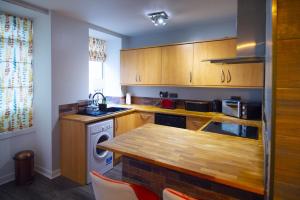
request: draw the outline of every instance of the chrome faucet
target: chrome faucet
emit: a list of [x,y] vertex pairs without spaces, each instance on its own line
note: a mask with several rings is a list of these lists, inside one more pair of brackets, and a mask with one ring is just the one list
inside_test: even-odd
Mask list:
[[99,103],[99,98],[95,99],[96,96],[101,95],[102,97],[102,104],[106,104],[106,97],[102,94],[104,93],[98,92],[96,92],[92,97],[92,101],[94,105],[98,105]]

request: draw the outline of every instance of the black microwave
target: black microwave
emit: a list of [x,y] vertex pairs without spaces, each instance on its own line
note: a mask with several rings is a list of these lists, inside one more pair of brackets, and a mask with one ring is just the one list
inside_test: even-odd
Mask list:
[[244,119],[255,120],[261,120],[262,116],[262,103],[256,102],[242,102],[240,112],[241,110],[240,118]]

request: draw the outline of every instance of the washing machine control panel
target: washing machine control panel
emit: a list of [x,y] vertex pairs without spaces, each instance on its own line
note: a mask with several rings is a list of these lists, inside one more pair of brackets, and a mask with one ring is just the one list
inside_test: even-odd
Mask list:
[[111,124],[106,124],[108,125],[96,126],[91,127],[91,132],[93,133],[97,133],[109,130],[109,129],[113,128]]

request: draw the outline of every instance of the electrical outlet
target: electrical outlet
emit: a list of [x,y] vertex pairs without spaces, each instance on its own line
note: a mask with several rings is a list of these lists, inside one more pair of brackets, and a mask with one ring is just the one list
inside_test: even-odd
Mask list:
[[161,99],[162,98],[168,98],[168,92],[167,91],[165,92],[160,91],[159,95]]
[[178,94],[176,93],[169,93],[169,98],[178,98]]

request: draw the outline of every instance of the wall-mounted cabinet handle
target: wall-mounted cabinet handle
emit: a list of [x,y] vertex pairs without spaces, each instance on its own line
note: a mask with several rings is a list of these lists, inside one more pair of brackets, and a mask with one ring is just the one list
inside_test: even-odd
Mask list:
[[231,74],[229,70],[228,69],[227,78],[227,83],[230,83],[231,81]]
[[139,74],[139,82],[141,82],[141,76]]
[[223,68],[221,71],[221,82],[224,83],[225,79],[225,74]]
[[190,72],[190,83],[192,83],[192,72]]
[[137,73],[135,78],[136,82],[138,82],[138,77]]

